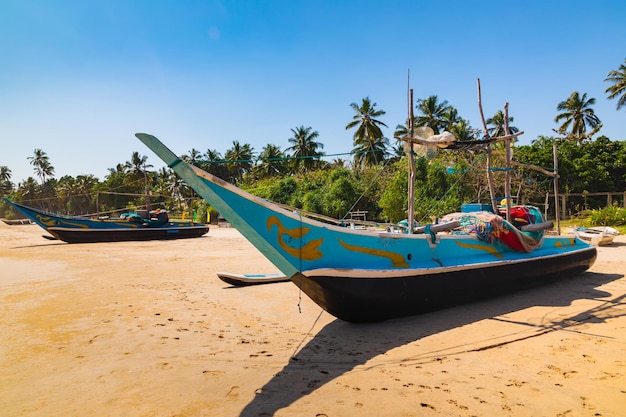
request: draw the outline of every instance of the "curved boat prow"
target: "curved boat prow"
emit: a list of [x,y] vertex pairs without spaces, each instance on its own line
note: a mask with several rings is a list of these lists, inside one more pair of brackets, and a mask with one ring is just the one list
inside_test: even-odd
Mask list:
[[416,234],[367,231],[338,226],[314,220],[250,194],[223,180],[183,161],[152,135],[139,133],[135,135],[225,218],[287,277],[323,309],[341,319],[354,322],[382,320],[415,314],[544,283],[585,271],[592,265],[596,257],[596,250],[578,239],[543,236],[544,225],[538,230],[523,232],[507,224],[495,229],[492,239],[480,239],[477,235],[437,231],[438,227],[428,227],[428,233]]

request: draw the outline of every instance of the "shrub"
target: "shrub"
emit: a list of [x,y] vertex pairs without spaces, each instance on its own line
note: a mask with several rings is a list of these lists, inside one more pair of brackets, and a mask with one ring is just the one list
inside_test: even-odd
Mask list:
[[621,226],[626,225],[626,209],[615,206],[610,206],[612,207],[608,207],[596,210],[591,210],[589,217],[589,221],[591,225],[614,226]]

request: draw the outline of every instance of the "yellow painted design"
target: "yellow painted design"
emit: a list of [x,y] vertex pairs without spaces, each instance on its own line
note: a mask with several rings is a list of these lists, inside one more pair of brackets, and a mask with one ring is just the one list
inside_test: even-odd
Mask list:
[[397,253],[389,251],[375,249],[352,245],[344,242],[339,238],[339,242],[345,249],[356,252],[363,253],[370,255],[382,257],[389,259],[392,263],[393,267],[400,268],[406,268],[410,266],[405,260],[403,256]]
[[304,260],[315,260],[323,257],[323,253],[318,248],[323,242],[323,238],[313,240],[301,247],[293,247],[286,244],[283,239],[283,236],[286,235],[292,238],[297,239],[301,238],[311,230],[307,227],[299,227],[292,229],[286,229],[276,216],[270,216],[267,221],[266,225],[269,232],[274,224],[278,230],[278,243],[283,250],[292,256]]
[[573,246],[575,245],[575,239],[573,238],[564,238],[564,239],[556,241],[555,243],[555,247],[560,248],[558,247]]
[[54,219],[50,217],[47,216],[37,215],[37,219],[43,224],[48,227],[61,226],[73,226],[83,228],[88,228],[88,226],[83,224],[70,222],[66,221],[58,221],[58,224],[54,224],[56,223]]
[[493,246],[483,245],[477,244],[467,243],[456,241],[455,243],[461,247],[470,249],[486,251],[487,252],[498,258],[502,258],[504,257],[502,253],[498,252]]

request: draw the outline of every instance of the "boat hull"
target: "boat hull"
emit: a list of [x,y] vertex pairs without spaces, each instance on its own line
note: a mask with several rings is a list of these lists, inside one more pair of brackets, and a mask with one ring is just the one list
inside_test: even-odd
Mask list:
[[164,221],[158,224],[151,222],[138,222],[120,218],[110,219],[93,219],[75,216],[56,215],[13,202],[5,198],[4,200],[35,223],[48,232],[55,238],[68,243],[84,243],[128,241],[165,240],[192,238],[202,236],[209,232],[209,226],[201,223],[170,221]]
[[240,287],[284,282],[288,282],[291,280],[284,275],[279,273],[265,274],[239,274],[224,272],[218,272],[217,275],[223,281],[231,285]]
[[309,219],[296,211],[288,211],[271,202],[252,195],[180,159],[154,136],[138,133],[137,137],[151,149],[191,187],[218,211],[271,262],[317,304],[334,316],[350,322],[369,322],[416,314],[549,282],[562,277],[574,275],[587,270],[596,259],[596,249],[577,238],[559,236],[551,237],[542,236],[534,241],[532,247],[515,250],[507,243],[507,233],[516,232],[508,227],[498,231],[499,240],[476,234],[436,233],[431,225],[421,234],[405,234],[354,230]]
[[571,277],[586,271],[595,261],[597,253],[593,246],[582,250],[556,256],[549,256],[516,261],[507,261],[477,266],[465,269],[453,268],[428,272],[423,270],[405,271],[401,274],[396,271],[390,276],[389,271],[352,270],[352,271],[325,269],[305,271],[300,275],[295,275],[292,280],[302,291],[325,310],[334,316],[348,322],[373,322],[423,313],[517,291],[549,283],[567,277]]
[[179,227],[124,229],[87,229],[65,228],[58,228],[52,227],[47,229],[48,232],[58,239],[68,243],[86,243],[107,242],[130,241],[164,240],[181,239],[200,237],[209,232],[209,226],[205,225],[196,225],[198,226]]

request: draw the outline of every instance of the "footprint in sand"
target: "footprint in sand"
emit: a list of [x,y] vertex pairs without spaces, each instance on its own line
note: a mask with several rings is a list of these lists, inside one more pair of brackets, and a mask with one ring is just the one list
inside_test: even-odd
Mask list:
[[238,398],[239,394],[239,386],[233,386],[226,395],[227,398],[229,398],[233,399]]

